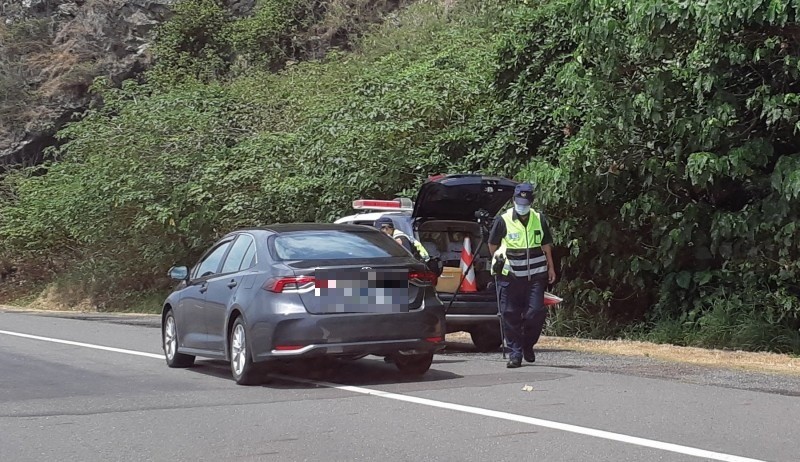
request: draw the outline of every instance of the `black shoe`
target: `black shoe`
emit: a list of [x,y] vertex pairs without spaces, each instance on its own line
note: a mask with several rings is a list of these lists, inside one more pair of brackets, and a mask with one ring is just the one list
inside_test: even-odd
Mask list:
[[523,350],[523,356],[525,361],[531,363],[535,362],[536,360],[535,351],[534,353],[533,348],[529,349],[531,350]]
[[507,366],[507,368],[518,368],[522,366],[522,362],[520,358],[512,358],[508,361]]

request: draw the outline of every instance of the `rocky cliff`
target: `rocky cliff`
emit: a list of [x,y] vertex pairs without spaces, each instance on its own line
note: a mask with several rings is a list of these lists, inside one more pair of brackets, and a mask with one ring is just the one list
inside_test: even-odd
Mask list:
[[[79,116],[90,104],[89,86],[97,76],[107,76],[116,84],[140,74],[153,62],[152,46],[156,26],[170,17],[172,7],[181,0],[0,0],[0,173],[6,166],[15,164],[32,165],[42,161],[44,149],[56,143],[54,135],[63,125]],[[303,19],[285,32],[287,36],[276,39],[282,49],[281,60],[269,68],[279,68],[288,60],[322,58],[330,48],[349,49],[362,33],[412,1],[406,0],[287,0],[284,4],[296,6],[295,19]],[[258,0],[220,0],[219,5],[226,9],[226,14],[235,19],[255,15]]]
[[169,7],[175,0],[7,0],[0,7],[0,166],[20,163],[29,165],[41,161],[43,148],[53,144],[55,131],[88,106],[87,89],[95,77],[104,75],[116,82],[135,76],[147,66],[151,58],[147,48],[155,26],[169,16]]

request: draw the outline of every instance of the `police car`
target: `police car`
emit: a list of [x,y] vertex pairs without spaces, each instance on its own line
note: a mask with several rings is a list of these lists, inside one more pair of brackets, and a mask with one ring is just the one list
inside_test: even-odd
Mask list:
[[[421,242],[431,257],[441,262],[443,266],[437,289],[438,295],[446,307],[447,332],[468,331],[478,351],[496,351],[502,342],[497,314],[498,310],[494,280],[490,273],[491,258],[485,240],[493,218],[506,205],[513,195],[516,182],[505,178],[472,174],[459,175],[441,175],[429,178],[420,188],[415,203],[405,198],[390,200],[361,199],[353,202],[353,207],[357,213],[340,218],[335,222],[372,226],[379,217],[386,216],[391,218],[397,229]],[[460,265],[465,238],[469,238],[473,253],[476,290],[472,292],[461,291],[459,283],[461,274]]]
[[393,200],[380,200],[362,199],[353,201],[353,209],[361,212],[338,219],[334,223],[355,224],[373,226],[375,221],[382,216],[387,216],[391,218],[395,225],[395,229],[401,230],[409,236],[413,236],[413,230],[411,226],[411,216],[413,209],[413,202],[407,198],[398,198]]

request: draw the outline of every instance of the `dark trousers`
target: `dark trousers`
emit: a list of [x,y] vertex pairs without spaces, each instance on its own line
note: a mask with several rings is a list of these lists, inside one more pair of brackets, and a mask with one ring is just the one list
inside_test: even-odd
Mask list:
[[544,306],[544,293],[546,288],[547,280],[542,278],[537,278],[530,281],[525,278],[517,278],[509,279],[502,277],[498,280],[499,299],[501,316],[504,323],[504,331],[511,358],[521,358],[523,349],[531,350],[538,341],[547,316],[547,310]]

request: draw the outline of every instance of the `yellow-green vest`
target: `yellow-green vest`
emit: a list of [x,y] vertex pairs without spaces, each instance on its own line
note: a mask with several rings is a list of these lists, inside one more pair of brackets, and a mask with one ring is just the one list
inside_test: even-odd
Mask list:
[[395,229],[392,237],[396,239],[400,237],[406,237],[418,252],[421,260],[427,262],[430,258],[429,254],[421,242],[409,236],[403,232],[399,230]]
[[505,264],[501,274],[505,276],[512,274],[517,277],[524,277],[530,279],[535,275],[547,272],[547,261],[542,249],[542,241],[544,234],[539,213],[533,210],[529,214],[527,226],[523,225],[521,221],[514,219],[514,209],[510,208],[500,217],[504,220],[506,227],[506,234],[502,239],[501,244],[493,256],[493,265],[498,256],[505,258]]

